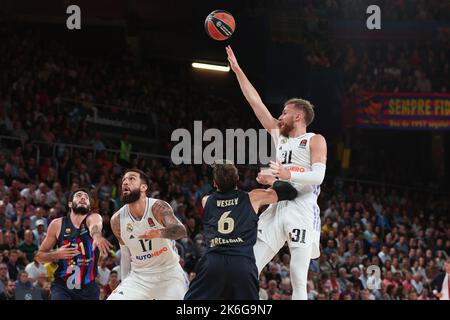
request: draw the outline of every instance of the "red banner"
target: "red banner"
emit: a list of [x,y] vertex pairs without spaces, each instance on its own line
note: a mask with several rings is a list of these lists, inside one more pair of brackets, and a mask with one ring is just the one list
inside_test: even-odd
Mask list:
[[356,113],[357,126],[365,128],[385,128],[396,129],[419,130],[450,130],[450,94],[420,93],[363,93],[356,98]]

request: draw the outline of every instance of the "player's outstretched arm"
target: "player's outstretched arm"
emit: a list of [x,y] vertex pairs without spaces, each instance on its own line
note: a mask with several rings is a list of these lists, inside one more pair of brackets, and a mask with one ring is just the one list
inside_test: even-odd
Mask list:
[[89,215],[87,219],[87,223],[90,234],[93,239],[93,243],[94,249],[98,247],[102,255],[107,256],[109,252],[109,250],[113,247],[111,243],[102,236],[102,231],[103,223],[101,215],[97,213],[94,213]]
[[256,213],[261,206],[275,203],[279,201],[292,200],[296,198],[299,192],[288,182],[276,180],[273,184],[271,188],[265,189],[258,189],[252,190],[249,194],[250,200]]
[[76,248],[71,247],[71,242],[61,247],[56,250],[52,251],[57,242],[59,230],[61,228],[62,218],[58,218],[53,220],[48,227],[47,234],[40,246],[40,247],[36,255],[36,260],[40,263],[55,262],[61,259],[70,259],[80,253]]
[[153,229],[147,230],[138,237],[141,239],[165,238],[175,240],[186,237],[187,233],[184,225],[178,220],[173,211],[173,210],[167,202],[161,200],[157,200],[154,204],[152,208],[152,212],[154,216],[160,224],[161,224],[166,228],[160,229]]
[[235,56],[233,51],[230,46],[226,46],[226,50],[231,69],[235,72],[238,81],[242,91],[245,97],[255,113],[258,119],[266,130],[271,134],[271,130],[277,129],[278,120],[272,116],[267,108],[264,104],[260,96],[257,91],[250,82],[240,67]]

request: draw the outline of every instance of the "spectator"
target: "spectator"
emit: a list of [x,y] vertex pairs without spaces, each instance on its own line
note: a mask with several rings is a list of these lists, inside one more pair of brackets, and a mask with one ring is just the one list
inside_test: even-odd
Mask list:
[[4,263],[0,263],[0,294],[2,294],[5,289],[6,285],[7,287],[8,277],[8,269],[6,264]]
[[270,280],[275,280],[277,284],[278,285],[281,281],[280,269],[279,265],[273,262],[269,264],[269,268],[270,272],[266,274],[267,281],[270,282]]
[[413,279],[411,280],[411,284],[416,292],[416,293],[420,295],[423,289],[422,275],[418,273],[417,273],[413,275]]
[[25,255],[27,259],[27,263],[32,261],[34,260],[34,256],[37,251],[39,248],[33,240],[33,232],[30,230],[26,230],[24,234],[24,241],[19,245],[18,249],[25,254]]
[[[32,236],[34,239],[34,243],[38,248],[42,243],[42,242],[45,238],[47,233],[45,231],[45,224],[44,219],[38,219],[36,222],[36,230],[35,228],[32,232]],[[53,207],[51,210],[54,209]]]
[[364,288],[362,281],[360,279],[360,272],[359,268],[355,267],[351,269],[351,277],[347,279],[355,286],[359,288],[359,290],[363,290]]
[[103,286],[104,293],[105,297],[106,300],[115,288],[116,289],[119,283],[118,279],[118,275],[117,271],[111,271],[109,275],[109,278],[107,284]]
[[16,285],[14,280],[8,280],[7,284],[3,292],[1,293],[0,294],[0,300],[16,300],[15,297],[15,291]]
[[8,263],[7,263],[9,278],[14,281],[16,281],[18,276],[19,271],[20,271],[18,262],[17,261],[19,257],[19,252],[16,250],[14,249],[9,252]]
[[[27,272],[29,279],[33,282],[37,281],[39,276],[42,274],[43,274],[47,275],[47,271],[44,266],[44,265],[40,263],[34,259],[32,262],[31,262],[25,267],[25,271]],[[37,251],[34,254],[34,256],[37,252]]]
[[50,300],[50,295],[51,285],[49,281],[48,280],[47,274],[45,271],[44,273],[40,273],[37,278],[37,279],[33,285],[35,289],[41,292],[42,300]]
[[108,282],[110,277],[111,270],[107,267],[107,257],[102,256],[99,260],[98,271],[98,280],[101,286],[105,286]]
[[276,300],[279,298],[280,294],[280,292],[277,286],[277,284],[276,280],[272,280],[268,281],[268,286],[267,290],[268,300]]
[[39,220],[43,222],[44,224],[44,229],[47,230],[48,226],[48,222],[45,216],[46,214],[46,210],[41,206],[40,206],[36,208],[35,213],[35,214],[30,217],[31,227],[32,231],[33,230],[37,228],[37,221]]
[[383,264],[388,260],[392,260],[392,259],[388,252],[388,248],[385,244],[383,247],[382,245],[382,249],[378,254],[378,256]]

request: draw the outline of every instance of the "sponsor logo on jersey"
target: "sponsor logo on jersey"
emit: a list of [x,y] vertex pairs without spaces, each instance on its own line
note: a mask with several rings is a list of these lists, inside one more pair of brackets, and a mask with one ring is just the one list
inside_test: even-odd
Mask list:
[[210,240],[210,247],[220,246],[221,245],[225,244],[242,243],[244,242],[242,238],[239,237],[235,239],[226,239],[217,237]]
[[150,216],[147,220],[150,227],[155,227],[155,224],[152,218]]
[[80,235],[84,234],[88,231],[87,230],[85,227],[84,223],[83,223],[80,228]]
[[293,167],[288,167],[287,170],[294,172],[304,172],[305,170],[305,168],[303,167],[299,167],[295,166]]
[[167,246],[164,246],[164,247],[157,251],[150,252],[143,255],[137,256],[136,257],[137,260],[145,260],[150,259],[153,257],[157,257],[164,253],[165,252],[169,251],[168,250]]
[[287,143],[287,139],[286,138],[282,138],[284,139],[281,139],[281,144],[283,144]]
[[128,223],[127,226],[127,230],[128,232],[132,232],[133,231],[133,227],[131,223]]
[[71,233],[71,228],[69,227],[65,229],[65,233],[66,235]]
[[299,147],[304,149],[306,148],[307,140],[308,139],[302,139],[299,145]]

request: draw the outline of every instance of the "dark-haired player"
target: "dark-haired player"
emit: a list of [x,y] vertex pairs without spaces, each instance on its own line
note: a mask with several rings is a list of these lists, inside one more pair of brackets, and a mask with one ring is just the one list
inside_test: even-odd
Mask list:
[[[68,204],[70,211],[66,216],[52,220],[48,228],[47,234],[40,247],[35,259],[41,263],[52,262],[57,262],[58,266],[54,274],[55,280],[52,284],[51,291],[51,300],[98,300],[100,291],[98,285],[95,280],[97,275],[97,264],[99,255],[99,251],[104,255],[108,255],[109,250],[112,246],[102,235],[102,217],[97,213],[90,213],[90,201],[89,192],[84,189],[77,189],[71,195]],[[56,244],[58,249],[52,251]]]
[[179,257],[175,245],[175,240],[186,237],[186,231],[184,226],[175,216],[171,207],[164,201],[147,197],[146,192],[149,187],[149,180],[143,171],[132,169],[126,172],[122,179],[122,201],[126,204],[111,217],[111,227],[120,244],[121,252],[121,284],[113,291],[107,300],[178,300],[183,298],[188,286],[188,281],[179,262]]

